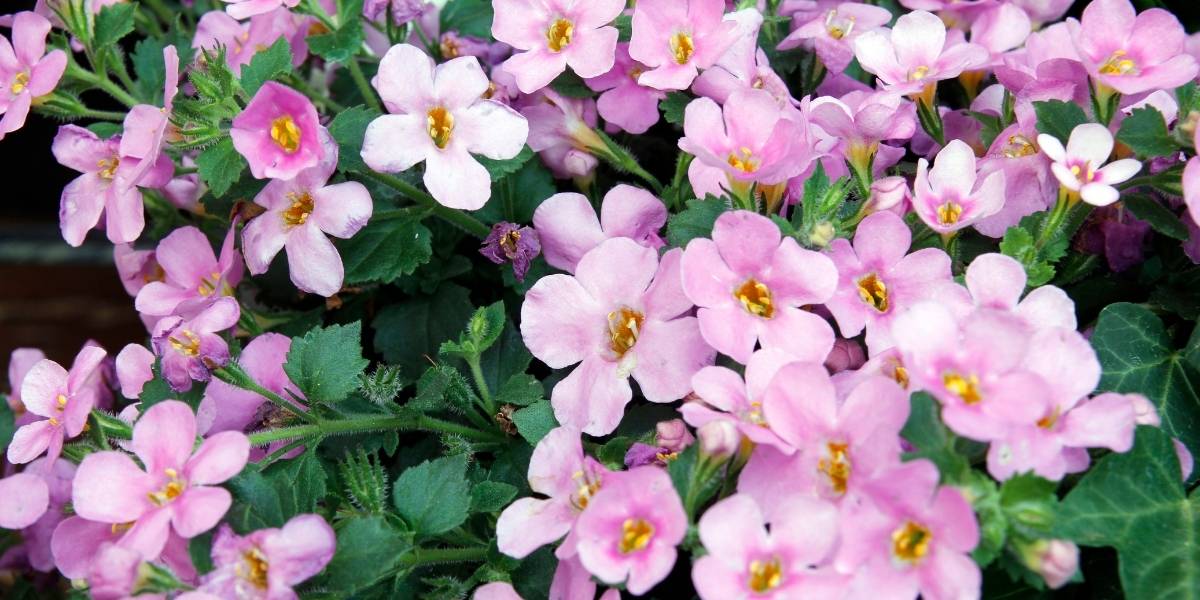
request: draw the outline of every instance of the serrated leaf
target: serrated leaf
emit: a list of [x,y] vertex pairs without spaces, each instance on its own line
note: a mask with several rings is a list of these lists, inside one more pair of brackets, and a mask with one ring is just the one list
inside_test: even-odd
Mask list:
[[196,161],[200,177],[208,187],[213,196],[221,198],[239,178],[247,166],[246,162],[234,147],[231,138],[225,136],[216,144],[206,149],[197,156]]
[[353,285],[371,282],[390,283],[403,275],[410,275],[420,266],[429,261],[432,256],[431,233],[418,217],[409,217],[371,222],[351,238],[338,241],[337,246],[343,259],[345,271],[345,283]]
[[470,513],[485,513],[496,512],[507,506],[518,493],[518,489],[514,486],[506,483],[495,481],[484,481],[472,486],[470,493]]
[[440,345],[444,341],[458,336],[462,326],[473,310],[467,290],[454,284],[442,284],[433,295],[415,297],[407,301],[390,305],[379,312],[372,324],[375,331],[374,348],[382,354],[387,362],[401,367],[405,376],[414,378],[420,376],[430,364],[432,358],[437,356]]
[[[1032,233],[1019,226],[1013,226],[1008,229],[998,247],[1004,255],[1012,257],[1022,264],[1027,276],[1027,286],[1032,287],[1042,286],[1052,280],[1055,274],[1054,266],[1041,259]],[[1053,250],[1061,256],[1061,249],[1056,246]]]
[[384,516],[368,516],[349,519],[341,523],[337,531],[336,551],[325,570],[326,575],[320,580],[323,588],[345,594],[366,588],[393,572],[412,545],[410,535],[393,527]]
[[148,102],[156,105],[160,102],[165,80],[165,64],[163,56],[164,46],[162,42],[153,38],[144,38],[137,42],[133,51],[130,56],[136,78],[136,85],[137,95]]
[[114,4],[103,7],[95,18],[93,41],[93,47],[98,49],[112,46],[134,30],[135,14],[138,4],[130,2]]
[[905,454],[905,460],[922,459],[931,460],[938,468],[944,482],[960,482],[970,471],[969,463],[954,447],[955,436],[945,426],[940,419],[937,402],[927,393],[920,392],[910,395],[911,409],[909,417],[901,432],[902,437],[916,449]]
[[265,82],[269,81],[282,74],[290,72],[292,68],[292,54],[290,45],[286,37],[281,36],[268,48],[256,52],[250,62],[242,67],[240,82],[247,95],[254,96]]
[[524,373],[532,360],[532,356],[524,344],[520,331],[512,321],[506,324],[499,340],[493,346],[483,353],[481,360],[481,369],[490,389],[498,389],[510,378],[515,375]]
[[682,126],[686,107],[694,98],[682,92],[671,92],[660,102],[659,107],[663,114],[664,120],[674,125]]
[[360,377],[370,362],[362,357],[361,338],[361,322],[355,322],[349,325],[334,325],[324,328],[314,328],[301,338],[293,339],[284,368],[291,381],[299,387],[309,402],[330,403],[341,401],[358,388]]
[[451,530],[467,520],[470,496],[466,475],[467,459],[465,455],[457,455],[424,462],[403,472],[396,480],[393,492],[394,505],[401,516],[418,535],[434,535]]
[[1174,212],[1152,197],[1141,195],[1126,195],[1123,199],[1123,205],[1131,211],[1135,217],[1146,222],[1157,232],[1180,241],[1186,241],[1189,236],[1188,228]]
[[693,239],[710,237],[716,220],[723,213],[731,209],[729,204],[724,200],[710,195],[703,200],[695,199],[686,201],[686,208],[681,212],[670,217],[667,228],[667,236],[669,244],[675,247],[684,247]]
[[1075,103],[1055,100],[1033,102],[1037,118],[1037,128],[1039,132],[1051,135],[1057,138],[1065,144],[1069,140],[1070,134],[1076,126],[1088,122],[1088,118],[1081,107]]
[[361,17],[363,0],[343,0],[339,3],[338,27],[335,31],[318,35],[310,35],[305,39],[311,52],[329,61],[342,63],[352,60],[362,46],[364,39],[363,21]]
[[497,404],[509,404],[517,406],[529,406],[544,398],[544,389],[540,381],[531,375],[521,373],[512,376],[495,392],[495,399]]
[[328,130],[339,146],[339,168],[345,171],[364,171],[368,168],[361,158],[361,151],[366,130],[369,124],[381,115],[377,111],[360,105],[339,112],[329,124]]
[[498,160],[479,155],[474,157],[486,168],[490,175],[491,181],[495,182],[520,170],[522,166],[532,158],[534,154],[527,144],[525,145],[516,156],[510,159]]
[[1133,110],[1122,122],[1116,137],[1118,141],[1128,146],[1140,157],[1155,157],[1168,155],[1178,150],[1178,146],[1168,133],[1166,121],[1161,113],[1150,105]]
[[514,412],[512,419],[522,437],[531,445],[535,445],[548,433],[558,425],[549,401],[542,400]]
[[313,449],[296,458],[274,463],[264,471],[248,468],[229,481],[228,485],[236,501],[226,517],[233,527],[242,533],[267,527],[281,527],[286,521],[299,514],[313,512],[326,493],[326,474]]

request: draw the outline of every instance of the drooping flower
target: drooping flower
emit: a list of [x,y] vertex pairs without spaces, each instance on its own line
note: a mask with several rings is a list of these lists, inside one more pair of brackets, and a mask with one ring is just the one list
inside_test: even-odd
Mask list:
[[117,355],[115,361],[115,368],[122,395],[129,399],[137,399],[140,395],[145,384],[154,378],[152,367],[155,360],[154,354],[144,346],[139,344],[128,344]]
[[723,19],[725,0],[643,0],[634,7],[629,53],[633,59],[649,67],[637,80],[640,84],[662,90],[682,90],[691,85],[699,70],[712,66],[737,38],[737,26],[735,22]]
[[373,210],[371,196],[364,185],[353,180],[327,186],[336,168],[338,157],[338,145],[322,126],[317,134],[323,147],[322,158],[313,166],[300,171],[293,179],[270,181],[254,199],[255,203],[266,208],[266,212],[251,220],[243,230],[243,250],[250,272],[256,275],[266,273],[272,260],[282,248],[286,252],[291,280],[299,289],[326,297],[334,295],[341,289],[344,278],[344,268],[340,254],[325,234],[344,239],[352,237],[367,224]]
[[130,244],[115,244],[113,251],[113,259],[121,282],[126,291],[131,297],[135,297],[143,287],[152,281],[162,281],[165,277],[165,273],[157,261],[153,250],[137,250]]
[[591,435],[606,435],[616,428],[632,395],[628,377],[636,379],[644,397],[653,402],[672,402],[688,393],[692,374],[713,360],[714,353],[704,342],[695,317],[683,316],[693,307],[680,286],[680,250],[669,251],[659,262],[656,252],[624,237],[605,240],[581,259],[573,276],[560,274],[543,277],[529,291],[522,307],[521,332],[528,349],[551,368],[563,368],[580,363],[568,376],[555,385],[550,398],[559,423],[577,428]]
[[854,43],[861,35],[887,25],[891,19],[891,13],[885,8],[854,2],[843,2],[822,13],[815,13],[805,21],[792,21],[798,25],[778,46],[778,50],[787,50],[803,46],[814,50],[824,66],[832,73],[842,72],[855,57]]
[[579,559],[585,568],[602,582],[613,584],[624,582],[628,591],[635,595],[641,595],[665,578],[674,565],[677,557],[676,547],[683,539],[687,529],[687,515],[666,471],[656,466],[645,466],[612,474],[598,492],[593,495],[588,509],[582,513],[575,527]]
[[659,120],[659,103],[666,98],[666,92],[640,84],[638,80],[641,74],[646,71],[646,67],[629,56],[629,43],[619,43],[616,48],[616,57],[613,67],[605,73],[584,81],[589,88],[600,93],[596,103],[599,114],[608,123],[632,134],[643,134]]
[[1037,139],[1039,148],[1053,161],[1051,168],[1061,187],[1068,192],[1076,195],[1084,201],[1095,206],[1106,206],[1118,201],[1120,193],[1112,186],[1132,178],[1141,168],[1141,163],[1135,159],[1121,159],[1106,165],[1114,145],[1113,136],[1105,126],[1097,123],[1085,123],[1073,128],[1065,148],[1056,137],[1046,134],[1040,134]]
[[1067,21],[1075,47],[1090,76],[1100,84],[1123,94],[1135,94],[1161,89],[1173,89],[1195,78],[1200,67],[1194,58],[1185,51],[1186,34],[1178,19],[1168,11],[1155,8],[1137,14],[1129,0],[1095,0],[1086,6],[1078,23],[1072,19]]
[[181,392],[189,390],[193,381],[209,381],[212,370],[226,364],[229,359],[228,343],[218,334],[235,326],[241,314],[237,299],[222,297],[189,319],[177,316],[164,318],[157,323],[152,334],[152,342],[155,353],[161,360],[161,373],[174,390]]
[[947,44],[946,26],[940,18],[926,11],[915,11],[900,16],[892,30],[882,28],[864,33],[855,42],[855,55],[864,70],[876,75],[887,90],[908,95],[922,94],[923,100],[931,101],[938,81],[956,77],[965,70],[982,66],[988,60],[988,51],[983,47],[969,43]]
[[0,140],[4,140],[5,135],[21,128],[24,124],[31,107],[36,100],[51,93],[59,82],[67,66],[68,58],[64,51],[56,49],[46,54],[46,38],[51,28],[51,22],[44,17],[33,12],[23,11],[13,16],[11,44],[8,38],[0,35],[0,113],[4,114],[0,120]]
[[120,156],[131,157],[139,161],[137,169],[129,177],[134,180],[140,180],[148,170],[155,167],[155,162],[162,153],[165,139],[170,123],[169,119],[178,90],[179,76],[179,59],[177,50],[174,45],[167,45],[163,50],[165,77],[162,108],[147,104],[139,104],[130,109],[123,123],[123,131],[120,142]]
[[585,78],[597,77],[612,69],[618,34],[617,29],[609,25],[625,8],[624,0],[590,0],[586,2],[563,2],[559,0],[495,0],[492,33],[496,40],[508,44],[518,51],[504,63],[506,70],[514,75],[522,93],[532,93],[546,86],[569,66],[579,76]]
[[428,55],[410,44],[399,44],[391,48],[383,58],[373,83],[391,114],[377,118],[367,127],[362,150],[363,160],[374,170],[388,173],[406,170],[420,162],[425,161],[424,184],[439,203],[449,207],[470,210],[481,208],[491,196],[491,180],[487,171],[471,154],[499,160],[516,157],[529,135],[529,126],[524,117],[502,104],[481,98],[490,85],[476,57],[461,57],[436,66]]
[[580,259],[592,249],[607,239],[621,237],[631,239],[641,245],[653,249],[661,248],[665,243],[658,233],[666,222],[667,212],[664,203],[646,190],[619,183],[607,192],[602,202],[599,220],[587,197],[576,193],[562,193],[552,196],[541,203],[535,211],[533,218],[547,263],[568,272],[574,272]]
[[267,528],[254,531],[244,536],[239,536],[226,524],[219,529],[213,539],[212,554],[214,569],[205,575],[200,590],[225,598],[266,599],[293,599],[298,597],[292,588],[321,572],[331,559],[335,551],[336,539],[334,531],[321,516],[314,514],[301,514],[290,519],[280,528]]
[[144,467],[144,471],[125,452],[103,451],[88,455],[79,466],[74,484],[73,505],[77,514],[85,519],[117,525],[132,524],[122,540],[122,546],[139,552],[145,560],[154,560],[161,554],[171,531],[186,539],[200,534],[214,527],[228,509],[232,501],[230,493],[217,485],[239,473],[248,460],[249,440],[241,432],[224,432],[209,436],[193,454],[196,431],[195,418],[190,407],[180,401],[168,400],[156,404],[142,414],[133,428],[132,448]]
[[234,247],[236,227],[231,227],[227,233],[218,259],[208,239],[196,226],[186,226],[173,231],[161,241],[155,251],[155,258],[164,275],[162,281],[150,281],[138,292],[135,305],[139,312],[159,317],[173,315],[190,316],[209,305],[218,298],[232,295],[234,287],[240,282],[243,271],[241,256]]
[[1001,209],[1005,201],[1005,179],[1002,173],[992,173],[981,179],[977,176],[975,152],[963,141],[954,139],[938,152],[932,170],[924,158],[918,159],[917,171],[914,187],[913,208],[922,221],[935,231],[945,234],[955,232],[995,213]]
[[882,147],[880,143],[885,140],[910,139],[916,131],[915,106],[897,94],[885,92],[850,92],[841,98],[823,97],[813,100],[810,105],[812,122],[826,133],[838,139],[839,152],[856,172],[865,174],[872,173],[876,156]]
[[22,379],[20,400],[29,413],[45,418],[31,421],[17,429],[7,450],[7,460],[14,464],[28,463],[45,453],[48,466],[53,464],[60,454],[64,440],[79,435],[83,430],[90,412],[96,403],[99,390],[98,369],[106,354],[103,349],[92,345],[85,345],[76,356],[69,372],[53,360],[43,359],[32,366]]
[[[206,434],[224,431],[249,431],[259,424],[276,422],[281,409],[270,403],[260,395],[217,379],[209,382],[197,411],[197,426],[199,431]],[[291,346],[291,338],[275,333],[264,333],[246,344],[238,359],[238,364],[258,385],[285,398],[291,398],[302,403],[306,397],[290,380],[284,370],[287,354]]]
[[598,124],[596,101],[590,98],[571,98],[562,96],[550,88],[545,88],[530,98],[520,109],[521,114],[528,119],[529,129],[528,144],[551,170],[555,177],[588,181],[599,162],[597,155],[608,150],[595,128]]
[[801,248],[793,238],[782,238],[777,226],[767,218],[747,211],[731,211],[723,214],[717,219],[711,239],[695,239],[689,243],[682,259],[684,293],[699,307],[697,315],[704,340],[718,351],[744,364],[749,359],[757,341],[765,348],[780,348],[800,360],[822,362],[834,342],[833,330],[825,320],[800,307],[825,302],[832,296],[837,284],[837,271],[831,260],[821,254]]
[[480,254],[496,264],[511,262],[515,279],[519,282],[523,282],[531,263],[541,252],[540,236],[537,230],[529,227],[520,227],[512,223],[503,221],[495,224],[480,248]]
[[702,369],[693,376],[691,385],[698,400],[685,402],[679,409],[685,420],[694,427],[700,428],[710,422],[719,420],[728,421],[736,425],[739,431],[754,443],[770,445],[790,453],[791,447],[769,428],[763,410],[763,398],[768,385],[782,366],[795,361],[794,357],[784,351],[775,349],[763,349],[753,353],[746,364],[744,379],[731,369],[720,366],[709,366]]
[[848,577],[835,573],[830,567],[815,567],[825,563],[835,549],[839,525],[837,510],[830,504],[813,498],[797,497],[789,499],[789,510],[771,520],[768,533],[763,513],[753,499],[743,494],[736,494],[714,504],[699,520],[699,536],[708,553],[696,561],[692,569],[692,581],[701,600],[739,600],[762,599],[782,600],[798,597],[820,599],[844,598]]
[[298,91],[273,81],[268,81],[262,86],[240,114],[233,119],[230,135],[235,149],[247,160],[253,177],[289,180],[305,170],[317,166],[326,156],[326,148],[319,134],[320,125],[315,107],[310,100]]
[[299,4],[301,0],[221,0],[227,3],[226,12],[234,18],[239,20],[270,12],[280,7],[293,8]]
[[700,73],[691,86],[692,92],[699,96],[708,97],[723,106],[735,91],[747,89],[760,89],[769,92],[781,108],[791,108],[795,103],[786,84],[771,66],[765,52],[758,45],[758,36],[764,16],[756,8],[746,8],[729,14],[725,19],[735,23],[735,41],[712,66]]

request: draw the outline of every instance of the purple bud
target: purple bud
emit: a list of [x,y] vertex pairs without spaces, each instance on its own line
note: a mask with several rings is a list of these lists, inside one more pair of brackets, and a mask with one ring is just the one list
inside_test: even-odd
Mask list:
[[685,423],[680,419],[674,419],[660,422],[656,425],[656,440],[659,446],[669,452],[681,452],[693,443],[695,439],[688,429]]
[[640,466],[656,464],[662,464],[658,458],[663,449],[639,442],[634,442],[628,450],[624,459],[625,466],[630,469]]
[[490,233],[483,243],[480,253],[495,264],[512,263],[514,276],[519,281],[523,281],[532,260],[540,254],[541,250],[540,242],[536,231],[529,227],[519,227],[512,223],[502,221],[494,225]]

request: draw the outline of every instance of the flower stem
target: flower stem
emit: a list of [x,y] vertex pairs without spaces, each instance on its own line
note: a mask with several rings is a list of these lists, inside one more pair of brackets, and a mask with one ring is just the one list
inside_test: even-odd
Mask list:
[[417,548],[403,557],[400,561],[404,567],[412,568],[437,564],[460,562],[476,562],[485,561],[487,554],[487,548],[480,547],[472,548]]
[[611,137],[601,131],[597,130],[595,132],[605,147],[591,149],[600,157],[604,159],[619,170],[630,173],[638,177],[651,186],[657,195],[662,196],[663,186],[653,175],[643,169],[640,164],[630,151],[614,141]]
[[138,104],[137,100],[131,95],[119,86],[107,78],[82,68],[72,61],[67,68],[66,75],[74,78],[81,82],[103,90],[115,99],[121,102],[131,108]]
[[314,423],[270,429],[256,432],[249,435],[251,445],[260,446],[277,441],[317,436],[341,435],[373,431],[396,430],[420,430],[458,435],[464,438],[482,442],[495,442],[501,439],[497,435],[455,423],[423,415],[412,417],[396,417],[371,415],[353,417],[339,420],[319,421]]
[[472,354],[464,358],[468,364],[481,398],[484,404],[484,408],[490,419],[497,413],[496,408],[491,396],[490,390],[481,368],[480,358],[478,354]]
[[345,64],[351,76],[367,104],[375,111],[382,113],[383,109],[375,92],[366,78],[356,58],[351,57]]
[[317,420],[316,416],[305,410],[293,402],[261,386],[247,373],[235,363],[231,362],[226,366],[213,371],[213,375],[222,381],[235,386],[258,394],[279,407],[293,414],[306,422],[316,424]]
[[392,175],[365,170],[362,174],[392,188],[408,198],[431,209],[434,214],[446,221],[481,239],[486,238],[490,231],[489,227],[466,213],[442,205],[425,191],[399,178]]

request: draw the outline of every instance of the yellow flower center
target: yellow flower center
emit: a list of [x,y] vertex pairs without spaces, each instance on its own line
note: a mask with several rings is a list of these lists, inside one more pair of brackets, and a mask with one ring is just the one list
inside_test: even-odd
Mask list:
[[688,63],[695,51],[693,38],[687,32],[678,32],[671,36],[670,41],[670,48],[676,63],[682,65]]
[[68,398],[62,394],[58,394],[56,398],[55,409],[58,412],[63,412],[68,404]]
[[818,470],[826,475],[834,492],[838,495],[842,495],[846,492],[851,469],[851,464],[848,454],[848,443],[829,442],[826,444],[827,454],[818,461]]
[[286,196],[293,201],[290,206],[282,212],[282,217],[285,224],[288,228],[305,224],[314,209],[314,200],[308,192],[299,193],[291,192]]
[[979,380],[976,375],[964,376],[954,372],[949,372],[943,375],[943,384],[946,390],[956,395],[967,405],[973,405],[979,403],[982,399],[979,387]]
[[639,518],[634,519],[626,519],[622,525],[622,535],[619,545],[619,549],[623,554],[627,554],[644,549],[650,542],[655,532],[654,526],[648,522]]
[[25,71],[21,71],[15,76],[10,87],[10,91],[14,95],[22,93],[28,85],[30,78],[30,74]]
[[168,478],[167,483],[157,491],[148,493],[147,495],[150,501],[157,506],[162,506],[170,502],[182,494],[186,487],[186,482],[179,478],[178,472],[172,468],[168,468],[163,471]]
[[122,534],[132,528],[135,522],[131,521],[132,522],[118,523],[113,523],[110,528],[110,532],[114,535],[118,535]]
[[895,557],[900,560],[916,565],[928,553],[932,535],[928,528],[912,521],[906,521],[903,525],[892,532],[892,550]]
[[931,69],[927,66],[921,65],[909,72],[908,77],[908,82],[913,82],[923,80],[929,73]]
[[749,576],[748,585],[753,592],[760,594],[768,592],[778,587],[783,582],[782,562],[776,555],[767,560],[752,560],[749,566]]
[[272,121],[270,133],[271,139],[286,153],[291,154],[296,152],[300,147],[302,131],[290,115],[282,115]]
[[185,329],[180,332],[184,340],[174,337],[168,337],[170,345],[178,352],[189,357],[195,357],[199,355],[200,347],[200,338],[193,332]]
[[1038,427],[1049,430],[1053,428],[1061,415],[1061,409],[1057,405],[1052,412],[1039,420],[1036,423]]
[[439,45],[443,58],[447,60],[454,58],[459,57],[461,52],[461,47],[458,41],[454,36],[446,35],[442,37]]
[[99,169],[98,174],[102,179],[110,181],[114,178],[115,173],[119,166],[120,160],[118,156],[115,155],[109,158],[102,159],[97,162]]
[[557,18],[551,25],[546,32],[547,46],[551,52],[558,53],[572,43],[574,30],[574,24],[570,20],[563,18]]
[[1095,178],[1096,173],[1089,162],[1086,162],[1081,165],[1079,164],[1075,164],[1070,167],[1070,171],[1082,185],[1092,182]]
[[1110,56],[1099,68],[1100,74],[1117,76],[1130,75],[1138,75],[1138,68],[1135,61],[1126,57],[1128,53],[1124,50],[1116,50]]
[[750,409],[744,413],[743,418],[747,421],[760,426],[767,427],[768,425],[763,413],[762,404],[760,401],[752,401],[750,404]]
[[851,15],[844,18],[839,19],[837,10],[833,9],[828,12],[825,20],[825,24],[828,35],[835,40],[840,40],[851,33],[856,21],[856,17]]
[[943,225],[953,225],[959,222],[963,211],[962,205],[952,201],[948,201],[937,208],[937,215],[939,223]]
[[207,297],[213,294],[216,290],[221,278],[220,272],[213,272],[207,277],[202,277],[196,291],[203,297]]
[[892,374],[892,378],[904,389],[907,390],[909,385],[909,376],[906,368],[899,364],[895,364]]
[[499,241],[499,246],[510,259],[516,256],[519,247],[518,245],[521,238],[521,233],[516,229],[505,234]]
[[862,301],[881,313],[886,312],[889,307],[888,291],[885,282],[874,274],[870,274],[858,280],[858,292]]
[[768,319],[772,318],[775,310],[772,300],[772,295],[768,287],[754,279],[750,278],[734,291],[734,296],[742,305],[746,311],[753,315]]
[[428,134],[438,149],[445,149],[451,139],[455,123],[453,115],[444,107],[438,106],[428,111],[427,116]]
[[627,307],[623,307],[619,310],[608,313],[608,331],[610,339],[610,348],[618,358],[623,357],[636,344],[645,319],[644,314]]
[[242,562],[235,567],[236,574],[244,580],[249,582],[256,587],[264,590],[268,588],[268,563],[264,554],[256,546],[242,553]]
[[734,168],[744,173],[751,174],[756,172],[759,167],[760,161],[754,157],[750,148],[742,147],[736,152],[731,152],[727,159],[728,164]]
[[635,82],[637,82],[642,74],[644,73],[644,69],[640,66],[635,66],[630,69],[627,76]]
[[599,490],[601,486],[601,481],[599,477],[590,475],[581,470],[574,473],[572,478],[579,482],[576,491],[571,498],[571,504],[576,510],[581,511],[587,508],[591,497],[595,495]]
[[1020,134],[1016,134],[1009,137],[1003,151],[1004,156],[1008,158],[1018,158],[1033,155],[1037,153],[1037,149],[1031,141],[1025,136]]

